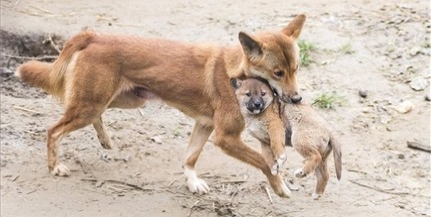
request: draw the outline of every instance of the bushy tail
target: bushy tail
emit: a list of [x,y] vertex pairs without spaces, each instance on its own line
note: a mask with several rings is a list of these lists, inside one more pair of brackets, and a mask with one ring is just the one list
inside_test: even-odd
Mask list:
[[53,95],[62,97],[64,90],[64,77],[68,67],[72,59],[74,54],[78,51],[85,49],[91,42],[95,33],[88,31],[84,31],[71,38],[65,45],[57,60],[53,63],[48,63],[36,61],[30,61],[21,65],[16,71],[15,75],[21,78],[25,82],[37,87],[43,88],[48,92]]
[[332,146],[334,159],[335,167],[337,178],[339,180],[341,179],[342,165],[342,156],[341,145],[337,139],[332,135],[331,134],[330,145]]

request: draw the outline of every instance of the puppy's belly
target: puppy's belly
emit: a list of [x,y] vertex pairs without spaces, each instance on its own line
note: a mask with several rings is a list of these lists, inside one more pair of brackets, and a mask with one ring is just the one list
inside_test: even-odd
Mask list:
[[261,121],[255,120],[250,120],[250,122],[247,127],[249,133],[254,137],[260,141],[269,144],[270,142],[270,140],[269,135],[265,126]]

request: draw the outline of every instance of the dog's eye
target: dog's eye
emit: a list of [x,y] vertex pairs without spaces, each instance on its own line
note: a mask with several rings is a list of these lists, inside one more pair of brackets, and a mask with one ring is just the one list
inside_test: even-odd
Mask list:
[[251,93],[250,92],[246,92],[245,95],[249,97],[251,96]]
[[261,96],[265,96],[266,94],[266,92],[261,92]]
[[280,71],[275,71],[274,74],[276,77],[283,77],[284,73],[283,71],[279,70]]

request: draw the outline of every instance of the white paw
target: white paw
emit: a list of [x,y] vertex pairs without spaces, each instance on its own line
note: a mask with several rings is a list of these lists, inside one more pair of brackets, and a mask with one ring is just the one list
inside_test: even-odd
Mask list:
[[187,182],[189,191],[193,193],[204,194],[209,192],[209,187],[204,180],[201,179],[197,177],[196,173],[194,170],[188,169],[186,168],[184,172],[184,173],[187,178]]
[[294,175],[298,178],[302,178],[306,176],[306,175],[303,171],[302,169],[297,169],[294,173]]
[[68,176],[70,175],[70,171],[64,164],[60,163],[61,164],[56,165],[52,171],[51,172],[52,175],[59,176]]
[[320,198],[321,196],[321,195],[314,192],[312,195],[313,199],[316,200]]
[[287,155],[286,154],[282,154],[278,159],[276,159],[275,163],[272,165],[271,170],[271,174],[274,175],[275,175],[280,171],[281,167],[287,159]]

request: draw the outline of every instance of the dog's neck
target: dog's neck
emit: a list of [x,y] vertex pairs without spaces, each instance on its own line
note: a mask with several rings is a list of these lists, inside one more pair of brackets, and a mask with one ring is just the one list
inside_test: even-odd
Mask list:
[[243,53],[242,49],[240,45],[236,45],[238,46],[225,46],[221,49],[223,49],[223,56],[227,73],[229,78],[238,78],[242,79],[246,76],[240,67],[243,57]]

